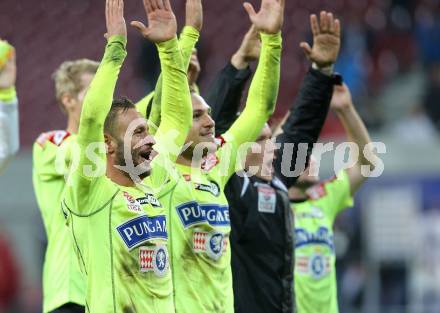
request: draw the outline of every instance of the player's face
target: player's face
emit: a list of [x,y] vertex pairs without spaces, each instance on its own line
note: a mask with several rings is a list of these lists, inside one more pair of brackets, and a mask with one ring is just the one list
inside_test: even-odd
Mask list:
[[306,189],[318,183],[319,181],[319,175],[314,175],[316,172],[317,166],[318,164],[316,159],[312,154],[309,161],[309,165],[301,175],[299,176],[295,186],[302,189]]
[[148,126],[145,119],[134,109],[128,109],[128,110],[119,114],[117,120],[116,130],[118,139],[116,144],[115,153],[115,165],[120,165],[124,166],[131,163],[125,156],[124,151],[131,151],[131,156],[133,166],[141,166],[142,174],[138,176],[142,179],[151,174],[151,162],[157,153],[153,148],[155,141],[153,136],[148,131]]
[[201,147],[206,148],[210,152],[214,152],[217,148],[215,141],[215,124],[214,120],[210,117],[210,109],[209,105],[205,102],[203,98],[196,94],[192,92],[193,120],[192,127],[189,132],[187,137],[186,142],[191,142],[190,150],[196,147],[201,148]]
[[265,177],[271,179],[273,175],[273,159],[274,161],[276,147],[274,143],[271,138],[272,136],[272,132],[269,126],[266,123],[255,143],[253,143],[252,148],[254,150],[249,150],[246,160],[246,168],[249,168],[251,166],[259,168],[258,176]]

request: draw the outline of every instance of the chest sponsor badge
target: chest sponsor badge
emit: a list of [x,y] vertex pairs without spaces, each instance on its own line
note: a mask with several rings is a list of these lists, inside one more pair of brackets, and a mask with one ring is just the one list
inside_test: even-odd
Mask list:
[[275,213],[276,207],[276,194],[275,190],[271,187],[267,185],[263,184],[259,184],[257,188],[258,188],[258,211],[264,213]]
[[132,196],[127,192],[126,193],[124,190],[123,195],[126,200],[127,204],[127,209],[132,212],[138,213],[142,213],[143,211],[141,206],[139,202]]
[[211,193],[213,196],[218,197],[220,194],[220,189],[217,183],[210,181],[209,184],[194,183],[194,188],[197,190]]
[[155,208],[159,208],[163,206],[161,204],[159,201],[154,195],[150,194],[146,194],[145,197],[137,198],[136,200],[139,204],[143,205],[146,204],[150,204],[151,206]]
[[144,246],[139,248],[139,264],[141,272],[149,272],[153,271],[158,277],[162,277],[166,275],[169,269],[169,256],[168,251],[166,246],[162,245],[153,246],[152,247]]
[[205,253],[212,259],[218,261],[223,254],[226,250],[228,242],[227,236],[223,233],[217,231],[207,232],[199,230],[195,230],[193,233],[193,251],[196,253]]
[[331,261],[329,256],[325,256],[321,254],[317,253],[309,256],[296,256],[296,262],[295,269],[297,273],[308,275],[317,280],[318,280],[329,274],[331,271]]

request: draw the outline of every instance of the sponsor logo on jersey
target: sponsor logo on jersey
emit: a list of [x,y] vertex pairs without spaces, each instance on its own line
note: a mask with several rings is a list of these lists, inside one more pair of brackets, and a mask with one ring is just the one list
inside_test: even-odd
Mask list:
[[147,196],[136,199],[136,201],[140,203],[142,205],[149,204],[154,207],[157,208],[162,207],[161,203],[159,201],[154,195],[150,194],[146,194],[146,195]]
[[224,206],[218,205],[213,204],[201,205],[194,201],[180,205],[176,209],[179,217],[181,221],[185,228],[187,228],[193,225],[205,223],[208,223],[213,226],[229,226],[230,222],[228,206]]
[[194,183],[194,188],[197,190],[201,191],[208,192],[217,197],[220,195],[220,189],[217,183],[210,181],[210,185],[198,183]]
[[218,260],[226,250],[228,240],[225,234],[217,231],[207,232],[199,230],[195,230],[193,234],[193,251],[196,253],[206,253],[210,258],[214,260]]
[[258,190],[258,211],[264,213],[275,213],[276,209],[276,193],[274,189],[268,185],[266,184],[258,184],[257,188]]
[[162,245],[157,246],[149,247],[148,246],[139,248],[139,264],[141,272],[148,272],[152,271],[157,275],[155,276],[161,277],[165,276],[169,269],[169,255],[166,246]]
[[124,191],[123,194],[124,198],[125,197],[127,204],[127,209],[130,211],[137,213],[142,213],[143,211],[141,206],[139,202],[132,196],[127,192]]
[[116,228],[121,237],[128,248],[131,249],[139,245],[149,241],[153,239],[162,239],[166,240],[167,238],[166,218],[162,215],[151,217],[144,215],[130,220],[122,224]]
[[316,232],[309,232],[302,228],[295,228],[295,249],[305,245],[311,245],[315,244],[328,246],[334,252],[334,240],[332,232],[328,228],[324,227],[320,227]]

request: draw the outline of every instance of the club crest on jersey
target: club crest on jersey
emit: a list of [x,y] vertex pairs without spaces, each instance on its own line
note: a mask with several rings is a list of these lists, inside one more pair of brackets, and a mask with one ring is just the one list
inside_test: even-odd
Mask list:
[[139,264],[141,272],[148,272],[153,271],[158,277],[162,277],[166,275],[169,269],[169,255],[166,246],[162,245],[160,245],[153,247],[139,247]]
[[132,196],[127,192],[124,191],[123,194],[124,198],[125,197],[127,204],[127,209],[130,211],[137,213],[142,213],[143,211],[141,206],[139,202]]
[[154,195],[150,194],[146,194],[146,196],[145,197],[137,198],[136,201],[142,205],[146,204],[150,204],[152,206],[156,208],[158,208],[162,207],[161,203],[159,201]]
[[331,272],[331,260],[329,256],[325,256],[319,253],[316,253],[309,256],[297,256],[296,258],[295,271],[301,274],[309,275],[313,278],[318,280],[324,277]]
[[221,232],[216,231],[208,232],[197,230],[195,230],[193,234],[193,249],[195,253],[206,253],[207,256],[214,260],[218,260],[223,254],[226,250],[228,240],[225,234]]
[[302,228],[295,228],[295,249],[305,245],[325,245],[329,247],[334,252],[334,240],[332,232],[328,228],[324,227],[320,227],[316,232],[310,232]]
[[220,189],[217,183],[210,181],[210,185],[198,183],[194,183],[194,187],[196,190],[208,192],[217,197],[220,195]]
[[167,235],[166,220],[165,216],[162,215],[151,217],[144,215],[130,220],[122,224],[116,228],[119,234],[128,248],[131,249],[139,245],[149,241],[153,239],[162,239],[167,240],[168,236]]
[[213,226],[230,226],[229,210],[227,205],[225,206],[211,204],[201,205],[194,201],[192,201],[176,207],[177,212],[180,219],[185,228],[195,225],[200,224],[207,223]]
[[310,211],[311,212],[301,212],[295,213],[296,218],[309,218],[313,219],[314,218],[319,219],[323,219],[324,218],[324,214],[322,210],[320,208],[316,207],[312,207]]

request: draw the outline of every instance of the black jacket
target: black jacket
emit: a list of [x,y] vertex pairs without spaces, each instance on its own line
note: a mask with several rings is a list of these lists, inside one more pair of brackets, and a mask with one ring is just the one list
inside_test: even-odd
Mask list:
[[[278,177],[269,182],[265,182],[259,178],[236,174],[232,176],[224,189],[230,205],[232,263],[235,309],[236,313],[276,313],[294,313],[293,272],[294,261],[293,240],[293,218],[290,208],[286,186],[292,186],[298,177],[285,177],[281,175],[282,161],[279,154],[274,165]],[[298,97],[283,128],[284,133],[278,136],[277,140],[283,147],[286,142],[295,143],[291,160],[295,160],[298,152],[297,144],[302,142],[311,144],[308,150],[310,154],[312,144],[316,142],[327,114],[333,90],[333,79],[311,69],[305,78]],[[218,134],[225,132],[235,121],[244,87],[249,75],[236,70],[229,63],[218,76],[207,99],[212,108]]]

